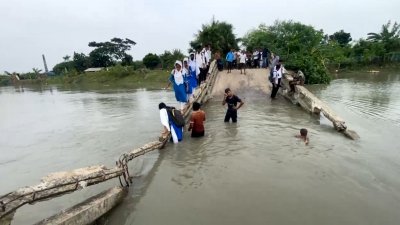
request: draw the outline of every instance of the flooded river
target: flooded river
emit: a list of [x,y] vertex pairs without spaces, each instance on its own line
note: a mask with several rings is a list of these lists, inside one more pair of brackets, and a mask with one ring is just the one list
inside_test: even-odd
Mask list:
[[[163,150],[149,153],[130,163],[130,171],[135,175],[134,184],[124,202],[109,215],[108,224],[314,224],[398,224],[400,220],[400,181],[397,176],[400,169],[400,144],[397,140],[400,132],[400,73],[364,74],[339,75],[330,85],[308,87],[311,91],[325,101],[346,121],[349,128],[356,131],[362,139],[353,141],[334,131],[329,120],[312,116],[282,98],[271,102],[264,94],[249,90],[239,90],[237,94],[246,102],[239,112],[239,122],[235,124],[223,124],[224,109],[221,105],[222,96],[217,96],[204,106],[207,115],[206,136],[200,139],[190,139],[187,133],[183,142],[176,145],[170,144]],[[40,178],[48,173],[98,164],[103,164],[111,167],[120,154],[156,139],[161,129],[157,106],[160,101],[175,104],[172,92],[159,91],[107,89],[99,90],[64,89],[55,87],[38,88],[4,87],[0,89],[0,194],[5,193],[19,187],[38,183]],[[120,184],[116,179],[96,187],[89,187],[78,193],[70,194],[54,200],[24,207],[17,211],[13,224],[30,224],[78,202],[106,188]],[[293,137],[304,127],[309,130],[310,143],[307,147]]]

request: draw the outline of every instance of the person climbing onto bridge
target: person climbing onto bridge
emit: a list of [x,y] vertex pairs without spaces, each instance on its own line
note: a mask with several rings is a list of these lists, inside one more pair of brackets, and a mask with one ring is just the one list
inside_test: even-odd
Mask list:
[[[244,103],[238,96],[234,95],[230,88],[226,88],[225,91],[224,98],[222,102],[222,106],[223,105],[227,104],[228,106],[224,121],[225,122],[229,122],[231,118],[232,120],[232,122],[235,123],[237,122],[237,111]],[[240,103],[239,104],[239,105],[236,104]]]
[[172,82],[174,90],[176,99],[180,104],[180,108],[182,112],[183,111],[187,102],[187,95],[184,83],[185,72],[182,67],[182,62],[178,60],[175,63],[175,69],[172,70],[169,78],[169,82],[166,89],[168,89]]
[[281,86],[281,80],[283,73],[283,67],[279,61],[278,63],[274,68],[273,73],[272,82],[271,82],[273,86],[271,93],[271,97],[272,99],[276,98],[276,96],[280,86]]
[[201,107],[200,103],[196,102],[194,102],[193,105],[193,111],[191,115],[190,121],[190,125],[188,129],[188,131],[192,131],[191,136],[192,137],[200,137],[204,136],[205,131],[204,126],[204,121],[206,120],[205,113],[204,111],[199,108]]
[[278,63],[280,59],[280,57],[276,55],[273,54],[275,53],[271,53],[271,57],[272,57],[269,69],[270,69],[270,72],[269,79],[272,85],[272,81],[274,69],[275,67]]
[[183,140],[183,127],[176,124],[172,118],[171,117],[172,115],[167,111],[171,111],[175,108],[169,107],[164,103],[163,102],[159,103],[160,117],[161,124],[163,125],[163,127],[162,138],[165,139],[168,135],[170,132],[173,143],[177,143]]
[[290,88],[290,92],[288,93],[294,93],[295,91],[295,85],[299,85],[303,86],[305,82],[305,77],[302,71],[299,70],[293,78],[293,80],[289,82]]

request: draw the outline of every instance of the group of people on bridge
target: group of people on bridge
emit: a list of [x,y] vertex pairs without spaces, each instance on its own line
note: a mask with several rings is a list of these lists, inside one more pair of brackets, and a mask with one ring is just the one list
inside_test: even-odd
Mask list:
[[[169,82],[167,88],[172,84],[175,93],[175,97],[179,104],[180,110],[177,110],[173,107],[168,106],[164,103],[159,103],[160,119],[164,129],[162,133],[162,137],[166,137],[170,132],[173,143],[177,143],[183,139],[183,131],[185,122],[182,115],[185,110],[189,108],[190,99],[194,99],[195,89],[202,83],[206,81],[212,57],[211,47],[208,43],[203,49],[199,48],[194,52],[190,53],[189,58],[185,58],[181,61],[177,60],[174,67],[169,77]],[[228,64],[228,73],[231,73],[232,68],[236,67],[245,73],[246,66],[253,68],[270,68],[269,80],[272,84],[271,99],[275,99],[281,85],[284,69],[279,56],[273,54],[266,48],[262,49],[256,49],[252,54],[248,52],[231,50],[226,56],[226,60]],[[237,111],[244,103],[239,97],[233,94],[232,90],[226,88],[222,104],[227,105],[227,109],[224,122],[229,122],[231,119],[233,123],[237,123]],[[204,130],[205,112],[200,109],[200,103],[194,102],[192,106],[193,110],[191,115],[189,129],[192,137],[199,137],[204,136]],[[294,91],[294,85],[300,84],[304,84],[304,74],[300,79],[296,79],[290,82],[291,92]],[[218,52],[214,57],[217,62],[219,68],[221,59]],[[239,67],[236,66],[238,61]]]
[[268,68],[270,64],[270,61],[274,59],[274,53],[270,52],[267,47],[263,49],[259,48],[260,49],[256,49],[252,52],[243,50],[238,50],[232,49],[227,53],[226,58],[228,73],[230,73],[232,69],[240,69],[242,74],[242,70],[244,70],[244,75],[245,73],[245,69],[248,68]]
[[175,94],[176,99],[180,105],[180,110],[184,110],[191,97],[192,98],[195,97],[194,94],[197,87],[206,80],[211,61],[211,52],[210,45],[206,45],[203,49],[197,49],[197,51],[190,53],[189,58],[184,58],[182,64],[182,61],[178,60],[175,63],[175,67],[171,72],[166,90],[172,83]]

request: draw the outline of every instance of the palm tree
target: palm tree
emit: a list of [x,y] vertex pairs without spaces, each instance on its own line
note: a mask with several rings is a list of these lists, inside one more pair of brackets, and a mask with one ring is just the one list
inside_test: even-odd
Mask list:
[[386,51],[395,50],[394,48],[399,47],[400,39],[400,25],[396,21],[391,27],[391,21],[389,20],[387,24],[382,25],[382,28],[380,33],[368,33],[367,41],[368,40],[375,42],[381,42],[384,44]]
[[71,56],[67,55],[63,57],[63,58],[65,62],[69,61],[70,57]]
[[42,70],[37,68],[32,68],[32,69],[35,74],[39,74]]

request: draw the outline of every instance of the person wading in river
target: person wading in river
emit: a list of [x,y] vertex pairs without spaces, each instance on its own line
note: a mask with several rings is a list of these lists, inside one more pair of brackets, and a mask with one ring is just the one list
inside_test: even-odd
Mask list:
[[[225,91],[224,98],[222,102],[222,105],[228,104],[228,108],[225,117],[224,122],[229,122],[230,119],[232,119],[232,122],[235,123],[237,122],[237,111],[244,103],[238,96],[234,95],[230,89],[231,88],[226,88]],[[239,104],[239,105],[236,104],[240,103]]]
[[204,111],[199,108],[201,107],[200,103],[196,102],[194,102],[193,105],[193,111],[191,115],[190,121],[190,125],[188,129],[188,131],[192,131],[191,136],[192,137],[200,137],[204,136],[205,131],[204,126],[204,121],[206,120],[205,113]]
[[307,129],[303,128],[301,129],[300,130],[300,135],[296,135],[295,137],[301,139],[303,142],[304,140],[305,145],[308,145],[309,143],[309,139],[307,135],[308,133]]
[[161,123],[163,126],[162,138],[166,138],[170,132],[173,143],[177,143],[183,140],[183,127],[181,127],[174,123],[174,120],[170,117],[172,116],[168,113],[168,109],[171,109],[171,107],[166,106],[166,104],[162,102],[159,105],[160,115],[160,119]]

